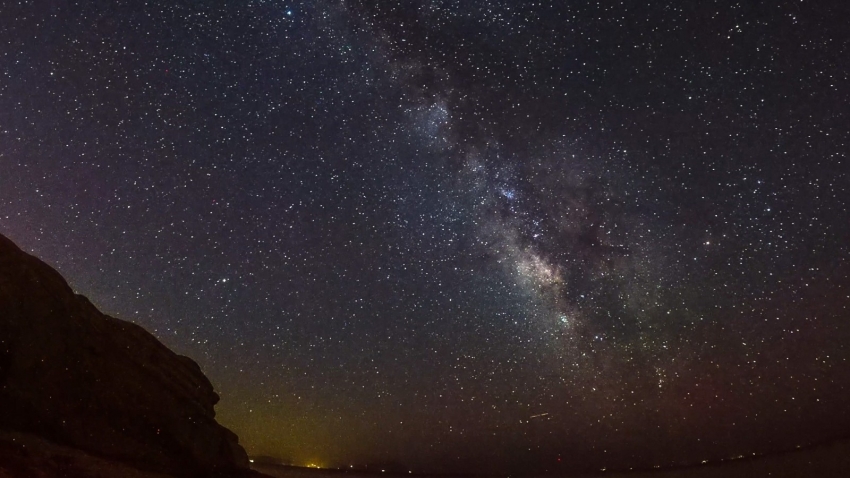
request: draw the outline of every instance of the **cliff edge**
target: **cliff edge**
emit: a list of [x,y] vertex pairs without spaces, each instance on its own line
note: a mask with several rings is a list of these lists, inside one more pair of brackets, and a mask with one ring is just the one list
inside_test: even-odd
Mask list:
[[74,293],[59,273],[38,259],[24,252],[0,234],[0,430],[35,435],[56,444],[73,448],[107,460],[114,460],[142,470],[184,477],[218,475],[247,469],[249,459],[234,434],[216,422],[214,407],[219,399],[211,384],[194,361],[171,351],[140,326],[104,315],[84,297]]

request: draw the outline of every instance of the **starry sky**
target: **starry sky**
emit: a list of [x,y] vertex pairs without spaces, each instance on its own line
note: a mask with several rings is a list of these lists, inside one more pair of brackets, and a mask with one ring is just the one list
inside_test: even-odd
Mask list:
[[219,391],[218,419],[237,433],[248,452],[326,466],[393,461],[419,471],[569,470],[680,464],[777,451],[836,437],[850,431],[850,322],[850,164],[849,5],[841,1],[657,1],[533,2],[502,0],[315,0],[84,2],[24,0],[0,4],[0,231],[53,266],[106,313],[142,325],[175,351],[196,359]]

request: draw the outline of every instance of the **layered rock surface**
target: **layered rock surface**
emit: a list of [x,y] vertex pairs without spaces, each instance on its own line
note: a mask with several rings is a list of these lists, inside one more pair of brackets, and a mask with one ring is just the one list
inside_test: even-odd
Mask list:
[[245,469],[249,460],[234,434],[216,422],[214,408],[219,398],[197,364],[189,358],[175,354],[140,326],[104,315],[84,297],[74,293],[60,274],[38,259],[22,251],[5,237],[0,236],[0,429],[37,435],[58,444],[76,448],[100,457],[125,463],[141,469],[181,476],[201,476]]

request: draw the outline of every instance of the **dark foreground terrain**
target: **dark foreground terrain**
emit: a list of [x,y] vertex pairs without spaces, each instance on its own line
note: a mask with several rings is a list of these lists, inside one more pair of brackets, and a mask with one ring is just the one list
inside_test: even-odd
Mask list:
[[[697,466],[645,471],[610,471],[587,474],[560,475],[572,478],[759,478],[763,477],[778,478],[850,478],[850,440],[844,440],[800,450],[760,457],[722,462]],[[376,474],[330,470],[318,470],[306,468],[253,464],[252,468],[267,475],[277,478],[400,478],[406,477],[427,478],[464,478],[460,475],[394,474]]]
[[104,315],[85,297],[75,294],[60,274],[38,259],[20,250],[15,244],[0,235],[0,477],[119,477],[168,475],[177,477],[234,476],[248,472],[248,458],[234,434],[216,422],[214,407],[219,398],[198,365],[189,358],[175,354],[144,329],[137,325]]

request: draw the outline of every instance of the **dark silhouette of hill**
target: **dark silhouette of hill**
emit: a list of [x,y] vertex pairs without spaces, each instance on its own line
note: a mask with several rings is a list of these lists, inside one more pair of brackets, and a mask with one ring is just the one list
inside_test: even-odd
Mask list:
[[841,439],[783,452],[756,456],[743,457],[689,466],[685,466],[654,470],[608,472],[598,475],[608,478],[745,478],[756,477],[787,478],[805,478],[809,477],[828,478],[841,478],[850,476],[850,439]]
[[[59,273],[38,259],[22,251],[8,239],[0,235],[0,476],[102,476],[79,468],[97,463],[99,468],[136,469],[175,476],[193,477],[246,472],[248,463],[246,453],[238,443],[237,436],[216,422],[214,408],[219,398],[197,364],[189,358],[175,354],[140,326],[104,315],[86,298],[74,293]],[[103,476],[141,476],[115,470]]]

